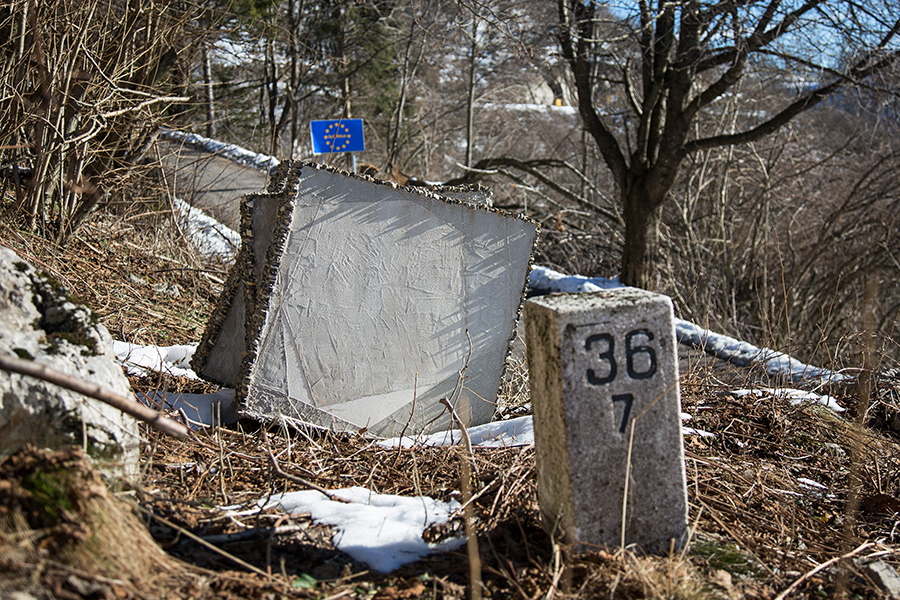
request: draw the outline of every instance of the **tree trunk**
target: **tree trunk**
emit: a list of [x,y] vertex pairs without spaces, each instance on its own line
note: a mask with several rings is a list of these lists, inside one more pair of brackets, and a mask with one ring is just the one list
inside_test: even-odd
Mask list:
[[472,28],[472,36],[470,52],[468,91],[466,110],[467,121],[466,132],[467,142],[466,147],[465,166],[470,169],[473,163],[474,143],[474,112],[478,45],[477,42],[478,20],[473,15]]
[[216,125],[215,102],[211,61],[211,54],[209,45],[204,44],[202,48],[202,56],[203,64],[202,69],[204,101],[206,112],[206,137],[211,138],[215,138],[217,134]]
[[621,280],[624,284],[655,292],[661,283],[658,268],[659,256],[660,225],[663,202],[651,197],[648,191],[638,184],[629,194],[624,197],[623,215],[625,223],[625,235],[621,271]]

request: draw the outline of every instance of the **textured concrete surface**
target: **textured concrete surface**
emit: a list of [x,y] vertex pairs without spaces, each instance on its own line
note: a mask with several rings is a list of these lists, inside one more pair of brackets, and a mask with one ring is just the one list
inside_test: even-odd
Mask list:
[[[101,324],[95,323],[87,309],[70,301],[66,292],[58,283],[41,274],[10,250],[0,247],[0,352],[40,363],[75,377],[101,385],[125,397],[131,397],[130,386],[112,352],[109,333]],[[31,377],[0,371],[0,455],[6,455],[27,444],[56,449],[69,445],[85,446],[98,469],[109,475],[132,477],[138,474],[139,445],[138,428],[136,420],[103,403]]]
[[202,209],[215,219],[234,230],[238,230],[240,223],[240,201],[243,196],[263,191],[266,187],[267,173],[238,164],[229,159],[211,154],[171,140],[160,140],[157,145],[167,185],[180,198],[192,206]]
[[673,538],[677,548],[683,544],[687,526],[687,501],[678,380],[678,369],[672,305],[668,298],[630,287],[599,292],[535,298],[525,303],[526,338],[535,430],[539,496],[542,514],[548,529],[559,531],[580,551],[598,546],[620,546],[623,526],[625,545],[635,544],[645,552],[666,553]]
[[[448,428],[452,421],[438,400],[449,397],[466,420],[475,424],[487,422],[491,417],[537,231],[535,223],[487,208],[451,201],[437,194],[404,188],[305,164],[297,182],[298,192],[288,211],[274,211],[274,220],[253,225],[256,231],[274,232],[265,269],[251,259],[255,299],[245,302],[255,314],[248,316],[248,351],[239,392],[239,412],[264,421],[282,414],[339,430],[365,430],[378,435],[396,435],[409,423],[407,433]],[[258,239],[255,235],[244,243],[249,247]]]

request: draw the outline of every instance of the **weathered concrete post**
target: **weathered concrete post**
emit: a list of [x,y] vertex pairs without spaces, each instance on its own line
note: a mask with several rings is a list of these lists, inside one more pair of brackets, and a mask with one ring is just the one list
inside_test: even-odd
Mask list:
[[603,546],[635,545],[644,552],[663,553],[683,544],[687,528],[687,500],[673,312],[670,298],[631,287],[592,293],[542,297],[528,301],[524,306],[527,352],[534,417],[539,496],[542,515],[548,530],[562,533],[566,543],[574,544],[577,553]]

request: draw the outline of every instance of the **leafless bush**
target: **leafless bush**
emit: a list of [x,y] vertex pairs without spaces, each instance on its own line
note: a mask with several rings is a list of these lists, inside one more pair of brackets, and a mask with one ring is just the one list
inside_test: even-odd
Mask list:
[[[894,254],[900,242],[900,218],[897,174],[900,161],[891,131],[882,125],[874,128],[843,107],[830,107],[814,112],[765,143],[699,153],[690,164],[667,219],[668,269],[667,291],[675,298],[684,318],[825,364],[847,357],[848,346],[840,341],[861,327],[864,291],[869,281],[890,280],[900,267]],[[881,285],[877,301],[878,329],[887,339],[896,335],[895,325],[900,307],[900,291],[891,285]],[[896,343],[886,345],[896,350]]]
[[201,13],[197,4],[142,0],[127,2],[119,0],[17,0],[0,9],[0,144],[0,160],[4,175],[4,189],[15,189],[17,212],[28,226],[65,242],[98,204],[118,193],[140,163],[145,150],[155,135],[161,118],[171,104],[189,100],[177,93],[179,84],[172,75],[177,60],[193,48],[202,32],[193,28]]

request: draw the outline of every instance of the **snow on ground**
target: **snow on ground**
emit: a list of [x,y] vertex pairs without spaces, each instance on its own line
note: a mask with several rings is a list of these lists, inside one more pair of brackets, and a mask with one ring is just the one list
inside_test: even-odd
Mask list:
[[770,396],[780,399],[787,400],[794,405],[798,405],[805,402],[822,405],[835,412],[844,412],[846,409],[841,406],[834,397],[827,395],[822,395],[812,392],[789,388],[773,388],[763,387],[758,389],[742,389],[730,391],[730,394],[738,398],[747,397],[765,398],[766,396]]
[[[334,491],[335,495],[353,501],[348,504],[334,501],[319,492],[305,491],[267,497],[242,514],[251,514],[276,505],[286,512],[311,514],[315,521],[332,525],[336,530],[334,542],[338,548],[374,569],[387,572],[434,551],[455,549],[463,543],[464,538],[455,538],[434,546],[422,541],[422,533],[429,524],[446,522],[459,505],[454,502],[447,504],[425,497],[411,498],[376,494],[360,487]],[[780,352],[755,346],[699,327],[686,321],[676,320],[675,327],[679,342],[703,348],[707,352],[740,366],[761,362],[770,375],[787,374],[795,381],[843,380],[845,375],[803,364]],[[123,342],[114,342],[114,352],[129,374],[142,374],[152,371],[161,371],[172,375],[197,378],[188,364],[197,346],[139,346]],[[219,422],[228,423],[238,418],[231,407],[233,390],[222,390],[214,394],[154,394],[140,397],[147,404],[165,406],[167,410],[184,413],[193,428]],[[470,428],[468,434],[474,446],[503,447],[534,444],[533,419],[527,416]],[[217,224],[213,227],[202,212],[179,206],[184,215],[188,234],[198,248],[234,255],[240,243],[238,235]],[[545,267],[535,267],[528,282],[531,288],[547,292],[591,292],[622,286],[618,280],[563,275]],[[190,143],[261,170],[272,169],[277,160],[192,134],[166,130],[163,136]],[[766,388],[758,390],[736,390],[734,395],[750,397],[776,396],[796,403],[807,402],[821,404],[837,412],[844,411],[833,398],[799,390]],[[413,438],[406,437],[374,442],[389,447],[418,445],[441,446],[459,443],[461,436],[458,430]],[[683,426],[684,435],[710,436],[714,434]],[[238,507],[223,508],[233,514]],[[683,413],[682,420],[689,421],[691,416]],[[821,485],[810,481],[810,487]]]
[[578,108],[574,106],[561,106],[531,103],[494,103],[488,102],[480,105],[487,109],[533,113],[552,114],[561,114],[571,116],[578,116]]
[[[467,432],[472,445],[482,447],[506,447],[530,445],[534,443],[533,425],[531,415],[503,421],[499,421],[469,428]],[[416,446],[447,446],[459,443],[463,439],[459,430],[454,429],[427,435],[412,437],[393,438],[377,442],[379,446],[390,447],[401,446],[405,448]]]
[[[195,429],[222,424],[236,423],[239,417],[232,406],[235,394],[234,390],[223,389],[211,394],[152,393],[148,395],[136,394],[137,398],[145,404],[157,410],[164,410],[174,415],[183,413],[190,428]],[[160,372],[176,377],[185,377],[191,379],[200,379],[189,366],[197,345],[178,345],[165,347],[151,346],[142,346],[120,341],[112,341],[113,352],[127,374],[141,376],[154,372]]]
[[181,199],[175,198],[174,202],[175,208],[179,215],[179,224],[184,230],[193,247],[203,258],[208,260],[217,256],[230,259],[238,252],[241,244],[241,239],[239,234],[202,211],[189,205]]
[[464,537],[451,538],[436,544],[425,543],[421,535],[428,526],[445,523],[460,506],[455,500],[446,503],[427,497],[406,497],[375,493],[360,486],[332,491],[333,495],[351,501],[347,503],[332,500],[318,491],[301,491],[269,496],[259,501],[255,507],[235,514],[236,507],[225,507],[226,514],[246,516],[277,507],[285,512],[294,514],[309,513],[316,522],[330,525],[335,528],[333,543],[340,550],[380,572],[390,572],[405,564],[415,561],[435,551],[452,551],[466,542]]
[[196,344],[190,345],[178,345],[165,347],[153,346],[142,346],[120,341],[112,341],[112,348],[117,359],[123,366],[128,375],[142,376],[155,371],[165,373],[177,377],[187,377],[193,379],[200,379],[191,369],[189,363],[196,349]]

